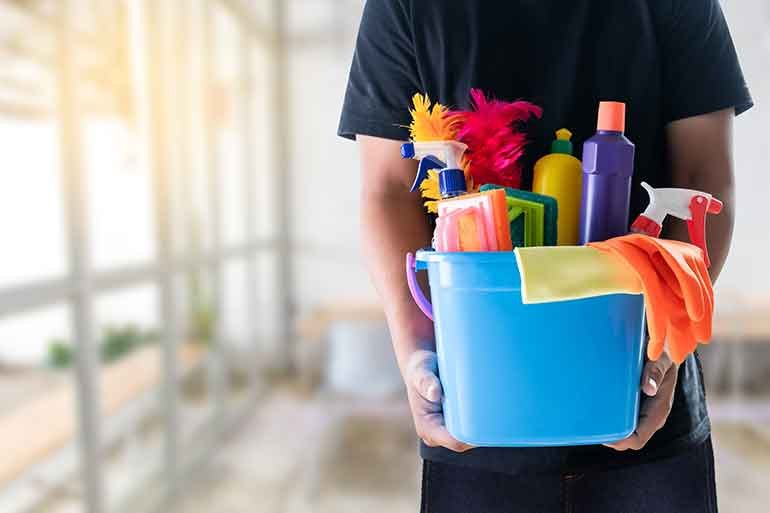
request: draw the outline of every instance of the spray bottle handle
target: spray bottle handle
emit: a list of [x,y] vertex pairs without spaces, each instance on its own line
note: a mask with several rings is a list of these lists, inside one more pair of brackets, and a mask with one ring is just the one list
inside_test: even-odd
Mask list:
[[412,186],[409,192],[415,192],[423,181],[428,177],[428,171],[436,169],[441,170],[447,165],[434,156],[430,155],[423,158],[419,161],[418,171]]
[[710,198],[700,195],[694,195],[690,202],[691,219],[687,223],[691,243],[701,248],[703,252],[705,262],[707,267],[711,266],[706,239],[706,218],[708,214],[719,214],[723,207],[723,203],[719,200],[715,198]]
[[432,306],[430,302],[425,296],[417,280],[416,273],[416,262],[414,254],[410,252],[406,256],[406,267],[407,281],[410,292],[415,302],[422,312],[432,321],[434,320]]

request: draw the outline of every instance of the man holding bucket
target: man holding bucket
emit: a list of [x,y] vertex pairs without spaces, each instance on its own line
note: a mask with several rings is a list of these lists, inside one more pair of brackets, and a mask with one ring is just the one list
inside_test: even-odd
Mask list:
[[[605,446],[541,448],[473,448],[452,438],[444,426],[432,326],[413,303],[402,272],[405,253],[430,244],[431,230],[418,196],[408,192],[415,173],[415,163],[399,159],[399,144],[408,138],[408,107],[412,94],[423,91],[447,106],[467,109],[468,91],[474,86],[507,100],[523,98],[545,107],[542,124],[533,127],[527,165],[544,153],[554,128],[574,127],[575,139],[586,139],[592,132],[596,103],[603,98],[623,99],[629,106],[629,130],[638,148],[630,218],[641,212],[645,198],[638,184],[643,180],[659,187],[679,187],[707,191],[725,201],[725,212],[709,222],[712,279],[716,279],[727,256],[735,216],[731,139],[733,118],[753,105],[718,0],[492,1],[468,0],[367,0],[338,133],[359,140],[362,160],[362,221],[364,246],[373,279],[383,300],[396,353],[405,382],[424,461],[422,510],[426,513],[470,513],[578,511],[605,512],[716,512],[712,445],[701,372],[696,355],[676,367],[667,356],[646,364],[641,384],[644,397],[638,429],[630,438]],[[664,236],[687,241],[684,227],[679,224]]]

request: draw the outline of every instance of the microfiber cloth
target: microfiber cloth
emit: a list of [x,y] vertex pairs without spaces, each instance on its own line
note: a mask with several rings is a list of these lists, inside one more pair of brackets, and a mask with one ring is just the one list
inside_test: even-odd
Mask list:
[[[558,204],[556,199],[552,197],[528,191],[504,187],[506,195],[510,197],[542,204],[544,208],[543,237],[543,244],[547,246],[555,246],[557,243],[557,230]],[[519,230],[523,231],[524,222],[520,221],[517,225],[512,224],[512,237],[519,236],[518,240],[523,240],[523,235],[518,235]],[[481,186],[480,191],[502,188],[504,188],[500,186],[492,184]]]
[[648,347],[648,358],[656,361],[662,354],[666,344],[672,361],[682,363],[696,348],[699,343],[708,343],[712,333],[714,298],[713,288],[702,250],[695,246],[683,242],[659,239],[637,234],[632,234],[589,245],[620,259],[634,269],[641,283],[644,294],[650,340]]
[[515,248],[515,253],[521,278],[521,287],[522,303],[527,304],[544,303],[587,298],[620,293],[642,294],[641,283],[634,269],[622,259],[593,247],[585,246],[556,246],[546,247]]

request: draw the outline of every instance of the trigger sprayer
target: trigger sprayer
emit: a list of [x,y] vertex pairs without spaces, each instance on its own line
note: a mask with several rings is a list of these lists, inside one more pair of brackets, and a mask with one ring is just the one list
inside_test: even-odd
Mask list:
[[666,216],[671,215],[680,219],[687,221],[691,243],[702,249],[706,266],[711,266],[706,243],[706,215],[711,214],[718,214],[722,211],[723,203],[709,194],[700,191],[675,188],[655,189],[645,182],[641,182],[642,187],[649,193],[650,201],[648,208],[634,222],[631,227],[632,232],[644,234],[654,237],[658,237],[662,230],[662,226]]
[[404,159],[419,159],[420,163],[416,177],[411,189],[413,193],[428,175],[428,171],[439,169],[439,187],[441,196],[445,199],[461,195],[467,193],[467,186],[464,173],[460,166],[460,162],[468,146],[457,141],[448,140],[446,141],[413,142],[404,143],[401,148],[401,154]]

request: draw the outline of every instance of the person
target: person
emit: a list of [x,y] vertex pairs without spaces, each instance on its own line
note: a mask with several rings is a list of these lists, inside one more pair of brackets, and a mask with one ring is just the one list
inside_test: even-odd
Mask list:
[[[643,399],[638,429],[630,438],[608,445],[547,448],[473,448],[453,438],[443,425],[432,327],[412,301],[404,276],[404,254],[430,244],[431,229],[418,194],[408,192],[416,171],[415,162],[400,159],[399,144],[408,138],[410,97],[419,91],[452,108],[468,109],[469,89],[476,87],[502,100],[525,99],[544,107],[543,119],[530,125],[525,169],[544,154],[556,128],[569,127],[578,143],[594,135],[599,100],[621,100],[628,104],[628,136],[637,146],[630,219],[640,213],[648,200],[639,185],[642,180],[656,187],[681,187],[706,191],[725,201],[723,214],[709,218],[708,235],[713,280],[717,278],[730,248],[735,208],[732,143],[733,117],[753,106],[719,0],[367,0],[364,10],[339,125],[339,135],[359,140],[362,165],[361,212],[363,247],[373,281],[382,299],[418,436],[423,460],[422,507],[423,513],[546,513],[558,511],[688,513],[716,512],[714,464],[702,374],[697,355],[676,366],[666,355],[657,362],[646,362],[641,383]],[[670,222],[665,237],[688,240],[685,223]]]

